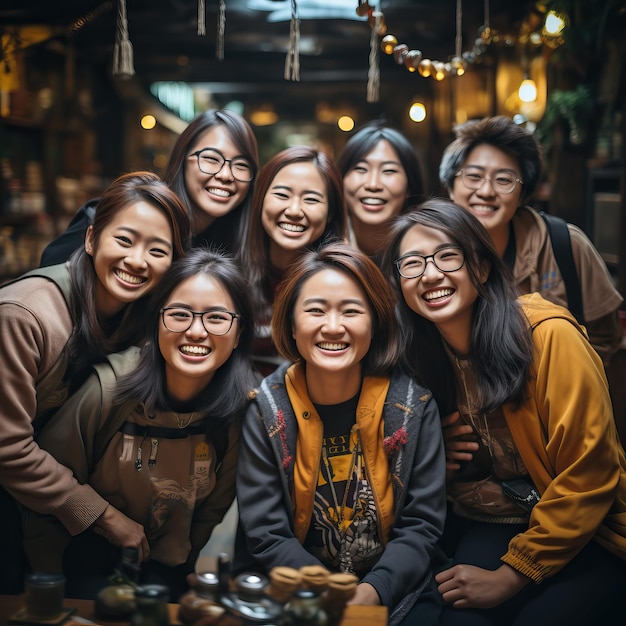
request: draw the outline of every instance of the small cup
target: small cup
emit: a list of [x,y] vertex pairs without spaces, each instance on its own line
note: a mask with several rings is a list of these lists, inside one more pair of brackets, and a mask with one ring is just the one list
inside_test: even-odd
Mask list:
[[65,575],[41,572],[36,572],[26,576],[25,583],[25,608],[29,617],[41,620],[51,620],[59,617],[63,610],[63,604],[66,580]]

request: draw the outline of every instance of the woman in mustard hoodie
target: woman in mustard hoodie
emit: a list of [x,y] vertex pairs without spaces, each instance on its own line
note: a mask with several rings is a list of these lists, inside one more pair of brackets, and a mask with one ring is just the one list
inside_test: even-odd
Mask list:
[[447,200],[430,200],[396,221],[381,265],[402,296],[399,311],[405,333],[404,364],[422,384],[430,386],[444,416],[448,476],[447,491],[452,510],[444,536],[453,563],[435,576],[444,604],[442,625],[513,625],[614,623],[608,618],[624,610],[623,590],[626,586],[626,481],[624,452],[618,440],[602,361],[569,311],[533,293],[516,298],[508,271],[497,255],[488,234],[476,218]]
[[241,524],[235,554],[235,567],[268,571],[277,566],[301,567],[321,564],[330,570],[354,573],[361,579],[352,604],[389,606],[392,623],[434,625],[439,611],[431,564],[445,516],[445,464],[439,413],[430,393],[396,368],[400,347],[393,311],[394,296],[377,267],[365,254],[339,242],[304,254],[293,268],[275,304],[271,328],[279,353],[294,365],[284,365],[264,379],[247,414],[243,430],[237,481],[237,494]]

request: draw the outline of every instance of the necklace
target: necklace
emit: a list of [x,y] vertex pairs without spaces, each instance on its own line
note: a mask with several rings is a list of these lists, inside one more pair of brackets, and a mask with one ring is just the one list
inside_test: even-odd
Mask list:
[[[353,432],[356,432],[356,440],[352,448],[350,465],[341,504],[339,503],[333,479],[334,473],[328,455],[325,440],[322,446],[322,457],[327,475],[327,482],[330,489],[335,507],[338,529],[343,540],[343,538],[347,529],[345,513],[347,504],[347,500],[351,485],[354,478],[359,476],[360,460],[360,443],[358,435],[358,428],[356,425],[351,428],[350,439],[352,439]],[[348,522],[352,521],[352,516],[349,517]]]
[[180,414],[174,411],[173,412],[177,420],[177,425],[178,429],[183,429],[187,427],[200,413],[197,411],[192,412],[189,417],[185,422]]
[[[472,410],[472,400],[468,390],[464,368],[455,354],[454,356],[455,361],[459,371],[465,395],[466,406],[469,419],[473,428],[480,436],[482,443],[488,450],[491,457],[493,458],[492,444],[492,440],[486,415],[484,412],[479,412],[478,418],[482,418],[482,424],[476,424]],[[471,366],[468,360],[468,367],[472,367]]]

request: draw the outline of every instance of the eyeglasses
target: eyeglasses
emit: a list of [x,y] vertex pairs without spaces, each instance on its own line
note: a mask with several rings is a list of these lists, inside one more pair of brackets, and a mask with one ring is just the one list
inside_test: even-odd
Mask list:
[[478,171],[469,169],[463,169],[456,173],[455,177],[462,176],[462,181],[465,187],[472,190],[479,190],[487,180],[492,186],[497,193],[508,194],[513,193],[518,183],[523,186],[523,181],[508,173],[499,173],[493,178],[487,177]]
[[394,262],[400,275],[404,278],[410,279],[419,277],[423,275],[426,269],[428,261],[431,260],[437,269],[442,272],[453,272],[459,270],[464,264],[465,260],[463,252],[459,247],[450,246],[439,250],[431,255],[422,255],[414,253],[410,253],[401,257]]
[[218,150],[213,148],[204,148],[189,155],[189,158],[193,156],[197,157],[198,166],[201,172],[208,174],[214,175],[220,172],[226,163],[228,163],[233,177],[240,182],[251,182],[254,178],[254,171],[253,167],[249,161],[242,157],[236,157],[233,159],[226,159],[222,153]]
[[233,312],[221,310],[210,310],[198,312],[183,308],[175,307],[167,307],[160,310],[164,326],[169,331],[178,333],[185,332],[192,326],[194,318],[197,316],[201,318],[203,326],[207,333],[217,336],[224,335],[228,333],[232,327],[233,323],[236,318],[241,318],[241,316]]

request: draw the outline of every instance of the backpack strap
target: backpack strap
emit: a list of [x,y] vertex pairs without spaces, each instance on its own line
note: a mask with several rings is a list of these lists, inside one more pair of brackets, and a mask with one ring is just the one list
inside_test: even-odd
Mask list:
[[139,359],[140,349],[134,346],[123,352],[108,355],[107,361],[92,366],[100,380],[102,391],[102,404],[100,421],[102,427],[95,436],[93,462],[96,463],[103,455],[112,437],[120,430],[127,418],[137,405],[137,401],[133,399],[128,400],[112,410],[118,378],[127,374],[135,368]]
[[574,262],[569,231],[567,224],[563,219],[540,211],[539,214],[543,219],[547,226],[554,254],[565,285],[568,303],[568,308],[580,324],[584,324],[583,304],[580,283]]

